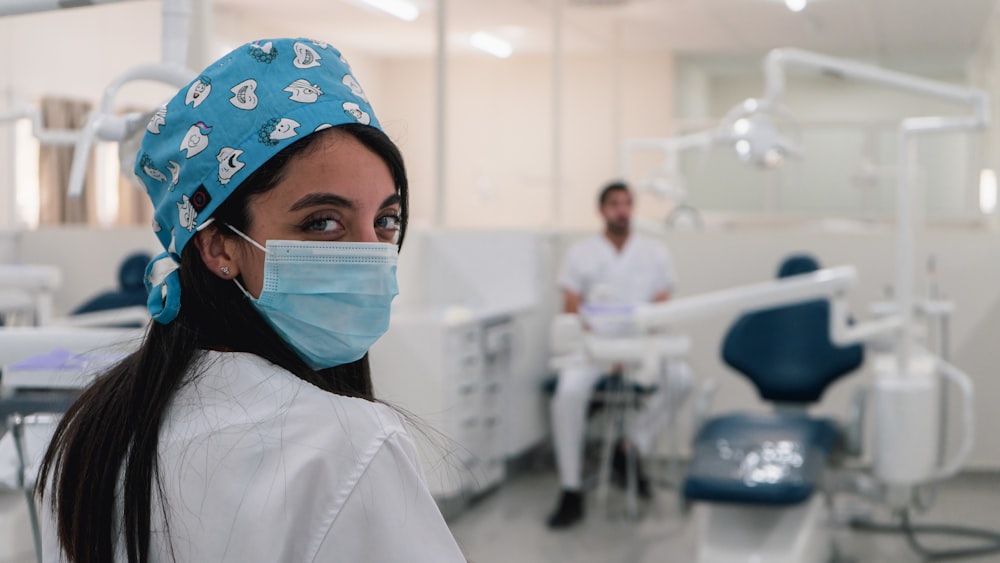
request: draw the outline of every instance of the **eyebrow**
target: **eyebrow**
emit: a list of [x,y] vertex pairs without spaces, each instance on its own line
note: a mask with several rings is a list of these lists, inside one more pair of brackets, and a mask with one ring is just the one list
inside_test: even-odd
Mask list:
[[386,198],[383,202],[380,207],[383,208],[388,207],[394,205],[400,204],[402,201],[401,194],[395,193],[390,196]]
[[[355,202],[338,195],[327,193],[311,193],[297,200],[289,209],[289,211],[297,211],[311,207],[322,206],[333,206],[352,210],[356,208]],[[386,207],[400,203],[402,199],[398,193],[394,193],[383,201],[380,207]]]

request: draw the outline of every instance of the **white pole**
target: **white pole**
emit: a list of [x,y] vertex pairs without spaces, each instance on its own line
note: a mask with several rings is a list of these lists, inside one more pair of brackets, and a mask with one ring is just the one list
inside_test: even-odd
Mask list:
[[438,227],[444,226],[447,218],[447,208],[446,204],[447,192],[447,130],[447,32],[447,0],[437,0],[437,45],[436,68],[437,85],[436,124],[436,153],[435,157],[436,177],[436,201],[433,224]]
[[914,199],[912,175],[912,153],[914,149],[910,136],[904,127],[899,135],[898,144],[896,215],[896,265],[895,296],[899,307],[897,311],[903,321],[902,328],[897,337],[896,351],[899,373],[904,374],[908,372],[907,360],[910,356],[911,323],[913,318],[914,296],[914,224],[915,220],[914,209]]
[[188,68],[188,49],[190,41],[190,24],[192,9],[191,0],[162,0],[162,18],[161,59],[163,63],[175,65],[182,68]]
[[552,87],[553,94],[552,99],[552,197],[551,222],[553,226],[560,226],[562,198],[564,186],[564,180],[562,172],[562,154],[563,150],[562,129],[563,73],[563,0],[553,0],[553,10],[552,14],[553,22]]

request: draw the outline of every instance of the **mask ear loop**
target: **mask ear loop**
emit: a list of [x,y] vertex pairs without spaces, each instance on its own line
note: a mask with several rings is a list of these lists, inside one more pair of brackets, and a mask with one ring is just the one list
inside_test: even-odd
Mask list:
[[[234,227],[230,223],[221,223],[230,230],[266,254],[268,253],[268,250],[250,237]],[[257,301],[244,287],[236,277],[232,280],[246,297],[252,301]],[[209,224],[214,221],[214,217],[203,223],[200,228],[204,228]]]
[[231,225],[227,223],[223,223],[226,227],[245,240],[262,251],[266,253],[269,251],[263,246],[242,232]]

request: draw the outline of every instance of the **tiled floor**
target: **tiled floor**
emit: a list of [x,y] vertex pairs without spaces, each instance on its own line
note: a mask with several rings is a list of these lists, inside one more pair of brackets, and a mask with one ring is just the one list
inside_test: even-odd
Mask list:
[[[471,563],[547,563],[563,561],[577,563],[666,563],[695,561],[696,528],[693,518],[680,515],[675,492],[660,488],[652,502],[645,504],[637,522],[623,520],[623,498],[620,492],[612,490],[607,515],[597,512],[593,493],[588,496],[588,513],[583,524],[569,530],[554,532],[545,528],[545,518],[556,502],[557,479],[551,470],[519,474],[500,488],[478,500],[452,522],[452,530]],[[1000,531],[1000,474],[969,474],[948,482],[940,488],[935,506],[928,512],[914,517],[915,522],[972,526]],[[842,561],[856,563],[911,563],[925,560],[909,548],[903,535],[854,532],[844,529],[835,534]],[[933,549],[967,546],[948,537],[920,537]],[[977,563],[1000,562],[1000,552],[993,555],[962,559]],[[876,517],[888,519],[888,515],[876,510]]]
[[[653,500],[642,505],[642,513],[637,521],[624,520],[623,494],[612,487],[607,513],[598,512],[593,493],[588,496],[588,512],[582,524],[566,531],[552,532],[543,523],[556,500],[558,484],[551,468],[542,468],[510,478],[504,485],[474,502],[461,514],[451,521],[452,530],[471,563],[543,563],[562,562],[585,563],[687,563],[695,561],[696,524],[691,517],[681,515],[675,493],[671,489],[659,487]],[[915,517],[916,522],[971,526],[1000,531],[1000,474],[967,474],[943,484],[931,511]],[[836,535],[843,561],[853,563],[914,563],[924,560],[910,549],[901,534],[875,534],[839,530]],[[952,538],[920,538],[934,548],[961,546]],[[1000,553],[989,556],[963,559],[972,563],[1000,562]],[[27,551],[24,556],[11,559],[0,557],[0,563],[31,563],[33,559]],[[1,499],[20,506],[21,498],[9,496]],[[20,522],[21,534],[29,534],[25,524]],[[877,511],[876,516],[884,520],[888,514]]]

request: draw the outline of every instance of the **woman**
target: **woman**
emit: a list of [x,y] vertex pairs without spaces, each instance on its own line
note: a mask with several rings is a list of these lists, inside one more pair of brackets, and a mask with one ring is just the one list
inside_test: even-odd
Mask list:
[[151,119],[135,167],[156,209],[153,227],[166,250],[147,267],[148,304],[154,320],[139,350],[98,378],[64,416],[46,455],[39,481],[52,518],[45,532],[45,560],[78,563],[118,561],[240,561],[448,562],[464,560],[420,475],[414,447],[397,413],[374,400],[366,350],[387,328],[391,301],[396,294],[395,263],[407,221],[407,183],[400,153],[381,130],[365,96],[339,52],[324,43],[301,39],[276,39],[246,44],[210,66]]

